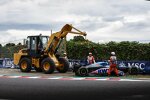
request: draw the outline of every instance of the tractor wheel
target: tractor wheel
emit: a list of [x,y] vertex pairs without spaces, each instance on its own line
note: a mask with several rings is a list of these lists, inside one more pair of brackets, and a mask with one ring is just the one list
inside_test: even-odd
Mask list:
[[42,62],[41,64],[42,66],[42,71],[46,74],[50,74],[54,72],[55,68],[55,64],[53,60],[49,58],[45,58]]
[[35,72],[42,72],[42,69],[40,68],[35,67],[33,68],[37,71]]
[[28,58],[22,58],[19,63],[20,70],[23,72],[30,72],[31,70],[31,66],[32,64],[30,59]]
[[79,75],[82,76],[88,76],[88,69],[83,67],[80,67],[78,70]]
[[67,60],[64,58],[59,58],[58,61],[60,62],[61,66],[56,68],[58,72],[63,73],[67,72],[69,68],[69,64]]

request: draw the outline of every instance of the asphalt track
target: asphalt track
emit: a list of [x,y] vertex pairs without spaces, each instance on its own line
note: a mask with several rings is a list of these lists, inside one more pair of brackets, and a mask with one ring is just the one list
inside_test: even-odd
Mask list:
[[87,100],[91,99],[93,100],[97,99],[98,100],[150,100],[150,81],[103,81],[83,80],[67,80],[41,79],[34,79],[16,78],[0,78],[0,98],[1,100],[5,99],[16,100],[16,99],[21,100],[50,100],[50,99],[54,100],[58,99],[67,100],[82,100],[80,99]]

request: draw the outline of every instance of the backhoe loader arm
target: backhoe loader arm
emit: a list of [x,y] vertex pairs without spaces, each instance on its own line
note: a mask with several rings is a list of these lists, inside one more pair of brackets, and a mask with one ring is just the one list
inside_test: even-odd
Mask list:
[[[58,48],[59,48],[60,45],[64,37],[67,37],[65,36],[69,33],[81,35],[86,36],[86,33],[79,30],[71,25],[67,24],[60,30],[62,31],[57,32],[52,34],[49,38],[48,44],[45,50],[46,52],[51,54],[52,55],[56,53]],[[73,28],[75,31],[72,31]]]

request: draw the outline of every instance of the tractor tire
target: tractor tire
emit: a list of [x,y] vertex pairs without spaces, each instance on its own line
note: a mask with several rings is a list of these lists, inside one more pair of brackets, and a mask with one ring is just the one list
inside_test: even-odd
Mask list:
[[80,76],[84,76],[82,77],[87,76],[90,75],[88,73],[88,69],[83,67],[80,67],[78,70],[79,77]]
[[22,58],[19,63],[20,70],[23,72],[30,72],[31,70],[32,63],[30,59],[28,58]]
[[50,74],[54,72],[55,68],[55,64],[53,60],[49,58],[45,58],[42,62],[41,64],[42,68],[42,71],[46,74]]
[[42,72],[42,68],[40,68],[35,67],[33,68],[37,71],[35,72]]
[[59,63],[63,65],[61,66],[56,68],[59,73],[66,73],[68,71],[69,67],[69,62],[64,58],[59,58],[58,61],[61,62]]

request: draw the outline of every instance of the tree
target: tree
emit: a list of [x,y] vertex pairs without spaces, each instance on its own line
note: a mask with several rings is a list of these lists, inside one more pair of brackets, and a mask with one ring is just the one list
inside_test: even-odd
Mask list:
[[4,46],[8,47],[15,46],[15,44],[13,43],[8,43]]
[[16,45],[21,46],[22,44],[20,42]]
[[82,36],[74,36],[73,42],[74,41],[85,41],[84,37]]

